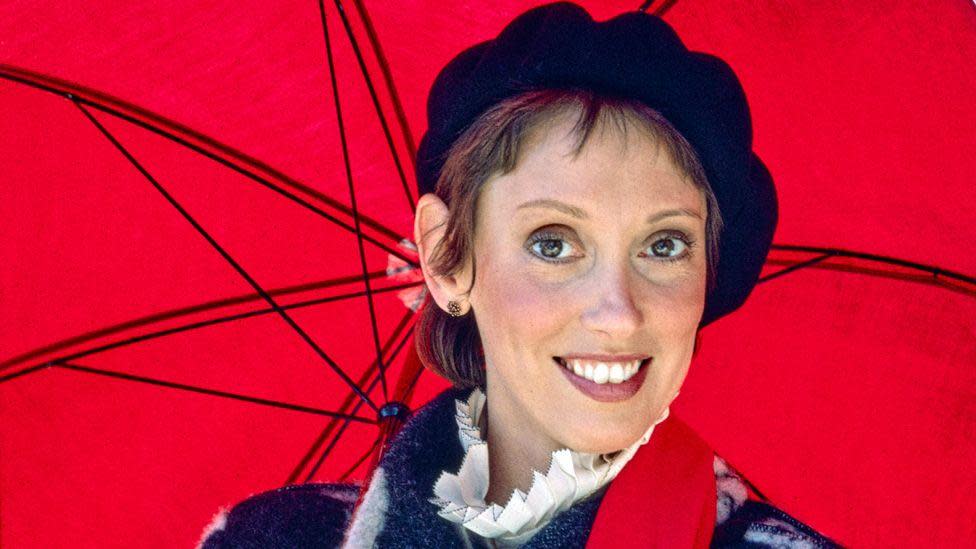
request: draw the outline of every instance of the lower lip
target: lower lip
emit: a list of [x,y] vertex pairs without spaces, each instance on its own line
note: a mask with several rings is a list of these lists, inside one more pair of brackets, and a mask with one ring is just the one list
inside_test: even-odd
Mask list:
[[552,360],[564,375],[580,392],[593,399],[600,402],[619,402],[629,399],[639,391],[646,379],[647,371],[651,364],[653,358],[649,358],[643,362],[637,373],[627,380],[621,383],[609,383],[599,384],[577,375],[568,369],[555,359]]

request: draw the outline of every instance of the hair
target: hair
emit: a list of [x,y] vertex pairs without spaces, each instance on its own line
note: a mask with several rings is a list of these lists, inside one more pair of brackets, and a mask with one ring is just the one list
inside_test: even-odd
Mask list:
[[[485,184],[492,176],[507,174],[516,168],[520,152],[535,130],[544,124],[566,115],[577,115],[571,133],[576,138],[573,154],[579,155],[595,128],[603,131],[608,124],[625,136],[631,126],[642,130],[664,149],[672,161],[704,196],[706,203],[706,237],[707,289],[709,293],[714,289],[722,221],[717,201],[698,157],[690,143],[657,111],[634,99],[610,97],[587,90],[542,89],[527,91],[500,101],[482,114],[460,135],[448,152],[434,192],[447,205],[449,213],[445,234],[435,246],[429,261],[430,271],[438,277],[459,273],[469,255],[472,260],[472,288],[475,274],[473,247],[478,198]],[[420,312],[416,341],[418,355],[426,367],[452,382],[455,387],[485,387],[484,357],[478,328],[473,313],[455,318],[440,309],[428,295]]]

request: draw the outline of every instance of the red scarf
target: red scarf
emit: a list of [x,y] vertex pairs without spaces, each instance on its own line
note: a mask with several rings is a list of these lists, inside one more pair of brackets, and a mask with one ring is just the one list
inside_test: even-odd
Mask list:
[[639,449],[610,485],[602,501],[587,543],[588,548],[683,548],[708,549],[715,526],[717,501],[716,484],[713,467],[714,452],[708,444],[681,420],[672,416],[656,426],[648,443]]

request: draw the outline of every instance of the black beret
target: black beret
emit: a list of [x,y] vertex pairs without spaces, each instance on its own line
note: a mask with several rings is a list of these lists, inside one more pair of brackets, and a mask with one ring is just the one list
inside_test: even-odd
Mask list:
[[744,90],[729,65],[713,55],[688,50],[672,28],[659,17],[637,11],[626,13],[604,22],[595,22],[583,8],[565,1],[532,9],[513,20],[497,37],[464,50],[441,70],[431,89],[427,103],[428,128],[418,147],[417,178],[419,194],[433,192],[449,149],[466,128],[494,104],[525,91],[546,88],[591,90],[599,94],[636,99],[660,112],[693,145],[720,206],[724,227],[720,242],[716,287],[707,297],[701,327],[741,307],[755,285],[770,247],[779,212],[772,177],[752,149],[752,126]]

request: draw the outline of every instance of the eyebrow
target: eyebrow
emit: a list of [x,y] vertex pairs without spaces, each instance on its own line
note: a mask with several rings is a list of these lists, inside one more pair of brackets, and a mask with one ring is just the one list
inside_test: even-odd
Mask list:
[[[582,209],[557,200],[549,199],[536,199],[520,204],[516,209],[531,208],[544,208],[553,209],[579,219],[588,219],[587,214]],[[701,214],[694,210],[686,208],[674,208],[658,212],[649,216],[646,221],[647,224],[652,224],[665,218],[677,216],[687,216],[702,219]]]
[[523,203],[517,207],[517,209],[532,208],[544,208],[553,209],[579,219],[588,219],[587,214],[581,209],[557,200],[547,199],[537,199]]

